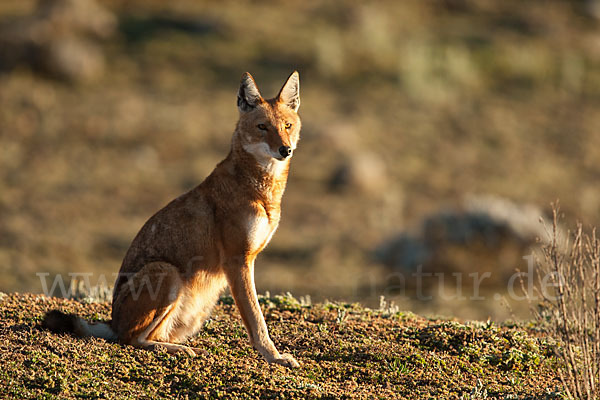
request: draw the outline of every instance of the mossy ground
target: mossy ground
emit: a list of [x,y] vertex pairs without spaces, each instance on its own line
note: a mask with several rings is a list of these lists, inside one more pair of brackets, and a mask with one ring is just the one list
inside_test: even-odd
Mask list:
[[206,348],[209,355],[194,357],[147,351],[98,339],[79,339],[65,335],[58,335],[39,329],[40,321],[46,311],[57,308],[95,320],[107,320],[110,315],[110,305],[106,303],[89,304],[38,295],[7,294],[0,301],[0,353],[1,375],[0,398],[40,399],[49,398],[275,398],[285,399],[324,398],[472,399],[479,398],[521,399],[560,398],[557,362],[553,355],[551,340],[527,328],[487,323],[431,320],[408,313],[386,313],[348,304],[324,304],[302,306],[290,298],[262,298],[263,310],[273,339],[280,350],[293,353],[303,366],[295,371],[267,364],[250,345],[236,309],[227,299],[221,301],[203,330],[189,341],[195,346]]

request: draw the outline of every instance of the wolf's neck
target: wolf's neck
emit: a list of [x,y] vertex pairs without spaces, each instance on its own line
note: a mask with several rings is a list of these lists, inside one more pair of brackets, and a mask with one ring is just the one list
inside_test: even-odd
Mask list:
[[273,159],[263,163],[258,162],[252,155],[239,148],[233,148],[229,157],[235,178],[243,189],[245,188],[260,201],[275,206],[279,205],[285,189],[289,170],[289,159],[282,161]]

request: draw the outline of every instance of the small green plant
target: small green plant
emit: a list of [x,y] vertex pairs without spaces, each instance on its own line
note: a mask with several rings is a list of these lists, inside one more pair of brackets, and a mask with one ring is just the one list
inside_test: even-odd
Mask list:
[[479,379],[477,379],[477,383],[476,385],[471,391],[468,395],[465,395],[461,396],[461,400],[479,400],[486,399],[488,398],[488,394],[487,390]]
[[390,317],[395,315],[400,312],[399,311],[399,307],[393,302],[395,301],[389,301],[389,302],[385,300],[385,296],[381,295],[383,296],[380,296],[379,309],[380,314],[385,317]]
[[88,280],[75,277],[73,277],[69,284],[68,298],[85,303],[97,303],[112,302],[112,297],[113,287],[105,284],[99,284],[94,286],[90,285]]

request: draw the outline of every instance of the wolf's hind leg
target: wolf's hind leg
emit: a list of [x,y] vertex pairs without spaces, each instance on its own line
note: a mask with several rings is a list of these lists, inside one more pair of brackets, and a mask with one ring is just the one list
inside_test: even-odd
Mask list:
[[196,355],[195,351],[188,347],[178,344],[172,343],[171,334],[180,310],[182,282],[176,267],[164,262],[155,262],[146,265],[120,286],[113,303],[113,328],[117,333],[121,342],[145,349],[155,350],[160,346],[164,347],[170,353],[184,352],[189,355]]

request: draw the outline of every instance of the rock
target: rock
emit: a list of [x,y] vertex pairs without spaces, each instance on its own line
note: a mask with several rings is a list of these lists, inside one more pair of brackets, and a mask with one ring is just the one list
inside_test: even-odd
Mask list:
[[84,82],[97,78],[104,71],[104,56],[96,40],[109,38],[116,31],[116,17],[92,0],[41,0],[32,14],[0,25],[0,69],[9,71],[21,65],[28,65],[36,72],[59,79],[74,82]]
[[591,17],[597,20],[600,20],[600,0],[585,0],[583,9],[586,14]]
[[516,268],[527,269],[523,257],[531,253],[531,247],[540,239],[545,242],[548,238],[544,227],[540,222],[540,218],[544,215],[541,209],[527,204],[518,204],[496,196],[467,196],[460,207],[442,210],[425,218],[416,232],[404,232],[384,243],[375,250],[376,259],[396,271],[403,271],[408,277],[420,267],[425,273],[491,273],[485,284],[492,285],[503,283],[514,273]]
[[105,64],[104,58],[102,52],[95,46],[87,41],[74,37],[70,37],[49,44],[47,57],[45,61],[45,67],[48,73],[55,77],[65,81],[74,82],[84,82],[91,81],[102,74],[104,70]]

